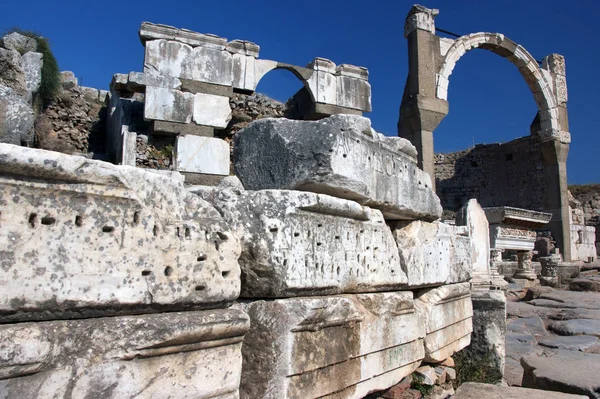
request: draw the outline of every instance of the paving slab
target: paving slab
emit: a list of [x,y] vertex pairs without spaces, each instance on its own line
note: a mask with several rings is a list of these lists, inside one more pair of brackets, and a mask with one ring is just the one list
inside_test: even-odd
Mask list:
[[535,299],[531,301],[528,302],[533,305],[536,306],[559,309],[562,308],[574,308],[578,307],[574,304],[562,302],[554,300],[546,299]]
[[461,385],[457,390],[453,398],[456,399],[517,399],[565,399],[586,398],[586,396],[567,394],[563,393],[515,387],[506,387],[488,384],[476,383],[469,382]]
[[538,350],[537,345],[537,340],[531,334],[525,333],[521,333],[507,332],[506,339],[506,356],[514,360],[519,361],[522,357],[527,355]]
[[558,334],[566,336],[581,335],[587,335],[600,337],[600,320],[594,319],[571,319],[573,320],[558,321],[554,322],[549,325],[549,329]]
[[553,336],[547,337],[540,339],[539,344],[540,345],[551,348],[562,349],[577,351],[584,351],[598,343],[598,338],[593,336],[580,335],[582,336]]
[[535,315],[530,317],[524,318],[520,318],[512,321],[507,324],[507,329],[511,331],[524,333],[526,332],[531,334],[535,336],[544,336],[549,335],[542,320],[539,316]]
[[544,293],[540,295],[540,299],[546,299],[561,302],[579,308],[595,309],[600,310],[600,293],[592,292],[580,292],[561,290],[556,290],[549,293]]
[[600,398],[600,380],[598,370],[600,362],[600,355],[564,350],[549,350],[540,355],[532,354],[521,359],[521,363],[524,369],[522,387],[534,388],[575,394],[586,395],[591,398]]
[[569,283],[569,290],[576,291],[583,291],[600,292],[600,278],[594,277],[589,277],[585,278],[578,278],[572,279]]

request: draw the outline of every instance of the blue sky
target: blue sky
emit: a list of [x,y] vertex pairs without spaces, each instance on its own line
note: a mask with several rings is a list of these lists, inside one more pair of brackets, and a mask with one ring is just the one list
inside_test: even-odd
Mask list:
[[[106,89],[113,74],[143,70],[143,49],[137,34],[141,21],[168,24],[205,33],[213,33],[227,38],[251,40],[261,46],[260,57],[304,66],[316,56],[332,59],[337,64],[348,63],[367,67],[371,74],[373,112],[369,114],[375,129],[387,135],[397,135],[398,112],[407,72],[407,45],[403,35],[404,18],[414,2],[392,1],[297,2],[248,0],[208,1],[190,1],[124,0],[120,2],[47,1],[31,0],[27,2],[0,0],[0,29],[15,26],[37,31],[49,38],[61,70],[72,70],[83,85]],[[598,134],[600,80],[594,74],[600,60],[597,48],[600,36],[596,18],[600,13],[600,2],[543,0],[479,1],[431,0],[420,3],[428,7],[441,9],[435,26],[460,34],[484,31],[502,33],[523,46],[538,60],[551,53],[560,53],[566,57],[571,145],[568,161],[569,184],[600,183],[600,141]],[[504,142],[527,134],[536,111],[534,100],[525,82],[511,63],[488,51],[475,49],[460,59],[450,79],[449,94],[450,112],[434,134],[436,152],[447,152],[469,148],[474,143]],[[288,71],[273,71],[262,80],[257,90],[284,101],[300,88],[300,82]]]

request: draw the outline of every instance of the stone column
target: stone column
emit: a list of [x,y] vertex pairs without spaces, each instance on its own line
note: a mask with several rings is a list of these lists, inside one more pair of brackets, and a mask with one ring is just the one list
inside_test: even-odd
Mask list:
[[498,265],[502,260],[502,255],[503,249],[492,248],[490,251],[490,273],[492,281],[492,287],[496,289],[507,289],[508,283],[504,279],[504,275],[499,273]]
[[517,279],[522,279],[535,280],[537,277],[532,265],[533,251],[517,251],[518,261],[518,269],[513,277]]
[[433,140],[433,132],[448,112],[448,101],[437,99],[436,94],[437,71],[441,65],[440,38],[435,35],[435,26],[434,19],[439,10],[431,9],[416,5],[411,10],[406,19],[405,30],[404,34],[408,41],[409,63],[409,70],[400,110],[400,116],[398,124],[398,136],[409,139],[418,150],[418,166],[430,175],[433,187],[435,190],[435,173],[433,157],[434,153]]

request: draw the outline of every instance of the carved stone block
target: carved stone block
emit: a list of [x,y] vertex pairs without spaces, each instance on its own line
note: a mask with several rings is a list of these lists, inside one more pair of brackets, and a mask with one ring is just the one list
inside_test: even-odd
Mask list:
[[178,308],[207,308],[223,306],[238,298],[240,287],[238,258],[240,253],[239,243],[215,208],[195,195],[187,192],[181,182],[134,167],[120,166],[54,152],[0,144],[0,157],[0,278],[0,322],[23,320],[90,316]]

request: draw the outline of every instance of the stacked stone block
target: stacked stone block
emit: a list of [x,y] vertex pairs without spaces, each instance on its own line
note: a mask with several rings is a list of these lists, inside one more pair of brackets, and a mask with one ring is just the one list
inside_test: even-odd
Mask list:
[[145,48],[144,73],[133,72],[128,75],[116,75],[111,86],[112,94],[110,117],[109,140],[119,163],[134,165],[135,157],[135,132],[130,129],[127,108],[134,93],[144,92],[144,120],[149,121],[149,133],[153,135],[165,135],[173,137],[175,171],[205,176],[204,182],[210,177],[216,182],[230,173],[230,150],[228,144],[215,136],[215,130],[226,129],[231,118],[230,99],[234,92],[251,93],[265,74],[274,69],[288,69],[301,79],[309,96],[307,105],[303,104],[307,118],[317,118],[338,113],[362,114],[371,110],[371,92],[366,68],[344,64],[337,66],[328,59],[316,58],[306,68],[258,58],[260,47],[252,42],[240,40],[228,41],[224,38],[172,27],[144,22],[139,30],[140,38]]
[[144,170],[36,149],[0,144],[0,263],[3,273],[0,297],[0,396],[20,398],[91,397],[116,398],[140,396],[149,397],[237,397],[241,371],[241,348],[243,337],[249,326],[248,317],[240,310],[228,309],[240,292],[239,243],[215,208],[184,189],[182,183]]
[[469,344],[472,327],[471,318],[470,283],[472,264],[470,231],[464,226],[451,226],[435,221],[442,214],[439,200],[431,188],[429,176],[416,167],[416,154],[413,146],[403,139],[385,137],[372,129],[369,120],[360,116],[337,115],[316,122],[267,119],[254,122],[237,134],[234,149],[234,168],[242,183],[232,184],[227,180],[219,187],[194,186],[189,189],[216,207],[240,239],[242,248],[240,259],[242,290],[238,307],[250,315],[251,325],[242,349],[244,361],[240,394],[242,398],[313,398],[322,397],[361,398],[371,392],[388,388],[416,370],[423,361],[440,362]]

